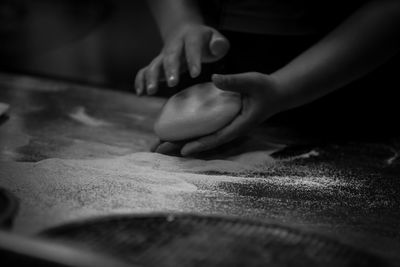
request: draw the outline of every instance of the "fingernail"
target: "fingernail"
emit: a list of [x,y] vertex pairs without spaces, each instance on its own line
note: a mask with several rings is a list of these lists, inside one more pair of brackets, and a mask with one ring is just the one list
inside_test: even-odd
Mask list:
[[194,66],[191,67],[190,72],[192,78],[194,78],[198,76],[199,74],[199,69],[198,67],[194,65]]
[[194,154],[192,153],[196,151],[193,151],[193,148],[189,146],[190,147],[186,147],[182,148],[181,153],[182,156],[187,156],[191,154]]
[[182,149],[181,151],[181,155],[184,157],[188,156],[189,154],[186,149]]
[[151,84],[148,84],[147,89],[148,94],[154,94],[156,91],[155,85],[153,83],[149,83]]
[[215,38],[210,45],[210,47],[211,53],[215,56],[222,56],[228,52],[229,48],[229,43],[226,39],[222,38]]
[[136,89],[136,93],[139,97],[142,93],[142,89],[139,87],[137,87]]
[[218,74],[213,74],[211,77],[212,81],[217,82],[221,82],[223,77],[222,75]]
[[171,74],[168,78],[168,85],[171,86],[175,86],[177,81],[177,79],[175,75],[173,74]]

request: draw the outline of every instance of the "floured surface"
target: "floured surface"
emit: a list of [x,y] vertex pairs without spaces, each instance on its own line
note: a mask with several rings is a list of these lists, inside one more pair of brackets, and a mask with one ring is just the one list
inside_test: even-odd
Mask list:
[[223,176],[199,174],[206,172],[230,172],[234,174],[250,172],[258,165],[267,161],[272,165],[274,160],[269,156],[269,152],[264,152],[259,158],[259,162],[255,162],[252,153],[248,155],[252,161],[246,161],[243,157],[241,163],[229,160],[214,160],[184,159],[152,153],[138,153],[110,159],[78,160],[49,159],[34,163],[0,163],[0,176],[6,178],[1,180],[0,185],[9,189],[19,197],[22,202],[20,214],[16,221],[15,230],[19,232],[32,233],[45,227],[73,219],[93,215],[123,212],[139,212],[161,210],[189,211],[191,205],[196,206],[196,203],[187,202],[185,197],[193,193],[205,194],[207,190],[198,188],[198,183],[214,189],[217,182],[230,181],[240,181],[244,178],[223,175]]
[[111,126],[111,123],[105,121],[101,119],[95,118],[87,114],[87,113],[84,107],[77,107],[74,111],[69,114],[69,118],[70,117],[78,122],[88,126],[98,127],[107,126]]
[[350,181],[345,177],[318,173],[318,169],[308,169],[305,176],[300,167],[290,175],[284,175],[280,172],[285,169],[285,161],[276,161],[269,155],[275,151],[251,152],[241,155],[240,159],[212,160],[188,159],[173,157],[152,153],[138,153],[107,159],[83,160],[49,159],[34,163],[3,162],[0,166],[1,186],[8,188],[22,200],[21,210],[15,225],[15,231],[29,233],[33,233],[45,227],[80,218],[84,218],[95,215],[126,212],[183,211],[258,216],[267,214],[271,217],[284,215],[273,213],[294,204],[286,201],[306,201],[305,206],[300,205],[289,214],[284,214],[287,219],[301,217],[301,209],[306,209],[316,201],[320,204],[327,200],[338,201],[340,197],[346,197],[345,190],[363,187],[362,181]]
[[[269,128],[254,134],[252,139],[239,143],[232,144],[218,154],[212,153],[207,156],[208,160],[176,158],[145,152],[156,139],[152,131],[153,124],[164,100],[153,98],[140,98],[130,95],[69,84],[29,78],[0,75],[0,98],[11,105],[8,119],[0,125],[0,184],[14,193],[21,201],[20,209],[13,230],[20,233],[31,234],[50,226],[97,215],[167,211],[190,212],[270,219],[333,235],[334,237],[400,261],[398,254],[400,250],[400,162],[398,157],[400,149],[400,139],[366,142],[315,143],[315,138],[297,148],[298,139],[286,138],[285,142],[271,142],[296,135],[290,132],[281,131]],[[293,145],[270,156],[271,152],[285,148],[273,143]]]

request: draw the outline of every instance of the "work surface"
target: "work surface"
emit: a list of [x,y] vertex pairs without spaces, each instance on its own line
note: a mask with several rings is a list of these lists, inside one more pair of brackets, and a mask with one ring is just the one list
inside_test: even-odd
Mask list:
[[20,208],[12,230],[19,233],[32,235],[49,227],[94,216],[127,213],[146,213],[168,211],[255,217],[321,233],[400,263],[400,162],[397,157],[400,143],[397,138],[381,141],[361,141],[321,142],[317,145],[305,142],[291,133],[280,134],[279,129],[260,129],[232,147],[203,159],[186,159],[147,152],[150,146],[156,139],[152,131],[152,125],[164,101],[159,98],[144,97],[140,98],[130,94],[62,82],[2,74],[0,78],[0,101],[11,105],[8,118],[2,118],[0,126],[0,187],[5,187],[20,199]]

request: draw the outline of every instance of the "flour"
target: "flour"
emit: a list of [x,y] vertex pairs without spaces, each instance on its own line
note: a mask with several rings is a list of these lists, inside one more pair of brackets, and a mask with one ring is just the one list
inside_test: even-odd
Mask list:
[[160,154],[142,152],[133,154],[134,156],[127,157],[125,160],[130,161],[132,164],[144,166],[148,168],[174,172],[182,172],[205,173],[210,172],[229,173],[235,175],[243,173],[264,170],[266,166],[274,164],[275,160],[270,155],[273,151],[261,151],[259,152],[251,152],[237,156],[233,156],[223,160],[222,159],[208,160],[173,157]]
[[291,157],[290,160],[299,159],[307,159],[311,157],[315,157],[319,156],[319,152],[315,150],[312,150],[306,153],[302,154],[301,154],[297,156]]
[[77,107],[74,111],[69,114],[69,117],[73,119],[78,122],[88,126],[94,127],[109,126],[112,124],[110,123],[105,121],[97,118],[95,118],[87,114],[86,109],[83,107]]
[[51,159],[36,163],[1,163],[0,168],[1,177],[7,177],[1,180],[1,186],[8,188],[21,200],[21,209],[15,225],[15,230],[23,232],[33,232],[46,226],[55,224],[81,217],[130,211],[142,212],[146,211],[171,209],[179,211],[184,204],[179,198],[179,194],[194,192],[198,187],[185,181],[178,175],[164,171],[150,172],[148,168],[138,167],[133,165],[129,167],[124,159],[100,160],[72,160]]
[[[307,175],[275,175],[282,165],[270,156],[277,148],[267,151],[254,151],[222,159],[208,160],[174,157],[153,153],[142,152],[106,159],[48,159],[36,163],[0,162],[0,186],[7,188],[21,200],[21,209],[15,223],[15,231],[25,233],[33,233],[44,228],[72,220],[99,215],[131,212],[177,211],[233,214],[247,212],[261,212],[254,204],[253,197],[257,195],[263,199],[267,198],[271,200],[277,197],[277,192],[282,195],[298,192],[310,192],[323,189],[326,195],[337,188],[350,186],[345,180],[311,173]],[[242,187],[247,188],[249,196],[240,194]]]

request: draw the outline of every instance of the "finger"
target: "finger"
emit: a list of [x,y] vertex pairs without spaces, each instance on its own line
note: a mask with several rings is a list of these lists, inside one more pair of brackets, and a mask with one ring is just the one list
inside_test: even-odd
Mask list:
[[210,40],[209,47],[211,54],[219,59],[226,55],[229,50],[230,46],[230,44],[228,40],[221,34],[217,31],[213,31],[213,33]]
[[181,59],[183,46],[182,41],[178,42],[174,42],[174,45],[169,47],[165,50],[164,56],[163,65],[168,86],[172,87],[178,84],[179,80],[179,75],[180,61]]
[[201,68],[202,48],[201,38],[197,35],[190,35],[185,42],[185,53],[188,67],[191,77],[194,78],[198,76],[201,72]]
[[160,57],[156,57],[150,64],[145,72],[146,87],[147,93],[147,94],[152,95],[156,93],[158,88],[158,84],[160,69],[162,66]]
[[155,152],[159,146],[162,142],[161,140],[158,140],[152,144],[150,148],[150,152]]
[[242,73],[238,74],[224,75],[217,74],[213,74],[212,76],[212,80],[216,87],[217,87],[222,90],[235,92],[244,94],[248,93],[252,86],[251,86],[258,77],[253,77],[258,74],[248,73]]
[[213,134],[209,135],[188,143],[181,148],[181,155],[186,156],[197,153],[212,149],[230,141],[239,136],[245,132],[249,129],[253,122],[250,117],[248,111],[242,115],[240,115],[233,121],[229,125],[218,131]]
[[166,142],[162,142],[157,148],[155,152],[157,153],[169,155],[179,155],[180,149],[181,149],[183,145],[178,143]]
[[137,95],[142,95],[144,91],[144,73],[146,69],[147,68],[141,68],[136,75],[135,80],[135,90]]

